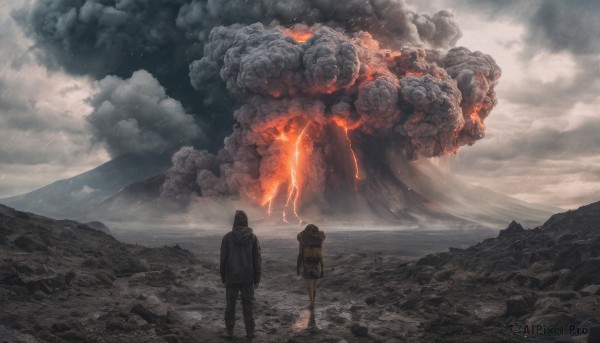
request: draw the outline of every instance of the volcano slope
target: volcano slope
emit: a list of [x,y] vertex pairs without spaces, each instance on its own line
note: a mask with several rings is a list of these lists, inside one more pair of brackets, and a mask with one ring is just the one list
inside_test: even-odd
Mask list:
[[[542,226],[527,231],[514,221],[495,238],[487,239],[466,249],[452,248],[448,251],[414,259],[375,247],[366,254],[355,248],[360,242],[349,244],[344,253],[326,254],[325,278],[319,282],[318,306],[313,315],[305,309],[307,304],[303,282],[294,276],[295,256],[285,256],[263,239],[264,277],[256,293],[257,342],[519,342],[526,341],[595,342],[600,321],[600,202],[553,216]],[[0,206],[0,339],[9,342],[220,342],[223,328],[224,290],[218,278],[218,239],[214,249],[188,251],[178,246],[155,248],[120,243],[109,235],[83,224],[66,220],[58,221]],[[239,320],[235,333],[242,342],[243,329]],[[527,332],[533,326],[542,328],[538,335]],[[293,238],[279,244],[294,247]],[[549,330],[556,327],[564,327],[564,331]]]

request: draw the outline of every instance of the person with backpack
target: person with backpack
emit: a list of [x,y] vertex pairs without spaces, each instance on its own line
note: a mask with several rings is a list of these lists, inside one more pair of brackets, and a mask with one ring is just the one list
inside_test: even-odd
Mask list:
[[316,289],[316,283],[318,279],[323,277],[323,259],[322,246],[326,236],[324,232],[319,230],[317,226],[313,224],[308,224],[303,231],[297,235],[297,239],[299,242],[299,252],[297,260],[297,274],[299,277],[302,267],[302,276],[306,281],[310,302],[309,309],[313,310],[315,305]]
[[227,303],[225,313],[226,335],[232,338],[235,324],[235,311],[237,296],[241,293],[244,320],[247,338],[251,340],[255,337],[254,333],[255,323],[253,310],[254,300],[254,290],[260,284],[262,267],[261,248],[257,237],[248,225],[248,217],[244,211],[239,210],[235,212],[232,231],[226,234],[222,241],[220,251],[220,269],[221,281],[226,287],[226,299]]

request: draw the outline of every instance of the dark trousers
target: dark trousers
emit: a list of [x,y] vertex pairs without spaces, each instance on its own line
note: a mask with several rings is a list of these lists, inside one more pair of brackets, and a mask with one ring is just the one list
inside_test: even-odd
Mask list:
[[254,332],[255,323],[253,314],[254,292],[253,284],[248,285],[244,284],[228,284],[226,287],[226,297],[227,303],[225,313],[225,321],[227,330],[233,330],[235,323],[235,309],[238,295],[241,291],[244,322],[247,335]]

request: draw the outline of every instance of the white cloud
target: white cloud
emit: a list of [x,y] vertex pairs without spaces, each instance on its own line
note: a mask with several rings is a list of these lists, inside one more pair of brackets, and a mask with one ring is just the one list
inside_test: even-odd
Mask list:
[[73,176],[97,166],[108,159],[108,154],[102,149],[98,149],[91,146],[89,130],[85,118],[92,111],[87,101],[92,89],[91,79],[77,77],[73,77],[60,72],[50,72],[29,56],[28,51],[31,43],[17,27],[10,16],[10,11],[21,6],[23,2],[3,2],[0,8],[0,78],[0,198],[23,193],[64,178]]

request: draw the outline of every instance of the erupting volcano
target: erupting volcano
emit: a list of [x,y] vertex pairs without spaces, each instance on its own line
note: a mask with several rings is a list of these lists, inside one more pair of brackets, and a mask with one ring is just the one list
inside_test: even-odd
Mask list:
[[266,217],[277,216],[284,222],[302,222],[302,212],[308,208],[318,208],[322,214],[365,209],[397,218],[408,218],[414,215],[442,216],[434,204],[406,186],[392,166],[408,165],[420,157],[429,158],[457,152],[461,146],[473,144],[484,136],[486,118],[496,103],[494,87],[502,72],[490,56],[461,47],[445,50],[434,44],[417,44],[409,39],[359,30],[344,30],[323,25],[267,26],[258,23],[247,26],[238,25],[215,27],[210,34],[203,57],[190,65],[190,76],[194,83],[208,82],[218,76],[226,85],[228,91],[241,102],[234,114],[236,124],[232,134],[225,139],[224,147],[215,155],[186,146],[173,156],[173,165],[161,189],[162,197],[178,197],[193,192],[202,197],[241,197],[264,207]]

